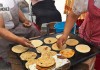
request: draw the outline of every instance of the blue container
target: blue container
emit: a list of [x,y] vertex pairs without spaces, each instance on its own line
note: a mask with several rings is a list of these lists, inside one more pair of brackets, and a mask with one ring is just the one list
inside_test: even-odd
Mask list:
[[[63,32],[65,26],[65,22],[57,22],[54,26],[54,27],[56,31],[56,33],[60,33]],[[75,24],[71,31],[72,34],[75,34],[76,28],[76,24]]]

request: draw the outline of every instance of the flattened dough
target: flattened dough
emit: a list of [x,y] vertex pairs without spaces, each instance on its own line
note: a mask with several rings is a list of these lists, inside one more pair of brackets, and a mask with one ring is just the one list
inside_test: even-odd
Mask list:
[[42,53],[46,51],[50,51],[52,49],[48,46],[44,45],[42,46],[41,46],[36,49],[38,53]]
[[44,41],[46,44],[52,44],[56,42],[58,40],[56,38],[52,37],[47,37],[49,38],[45,38]]
[[41,40],[31,40],[31,42],[35,48],[36,47],[41,46],[43,43]]
[[67,48],[68,49],[61,50],[60,53],[61,55],[67,58],[70,58],[74,56],[75,52],[74,50]]
[[23,60],[29,61],[27,60],[32,59],[36,58],[37,54],[34,52],[28,51],[23,53],[20,55],[20,58]]
[[91,48],[87,45],[81,44],[78,45],[74,48],[79,52],[83,53],[87,53],[90,52]]
[[74,46],[78,44],[80,42],[78,40],[74,39],[68,39],[66,42],[66,44],[70,46]]
[[17,45],[12,47],[12,51],[16,53],[22,53],[28,50],[30,48],[26,47],[25,47],[21,45]]

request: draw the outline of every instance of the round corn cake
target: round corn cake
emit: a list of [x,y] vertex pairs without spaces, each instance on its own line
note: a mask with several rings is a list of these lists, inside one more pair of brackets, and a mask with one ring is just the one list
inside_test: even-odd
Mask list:
[[68,39],[66,42],[66,44],[70,46],[74,46],[78,44],[80,42],[78,40],[74,39]]
[[50,56],[50,57],[56,55],[58,53],[54,51],[46,51],[42,53],[41,57]]
[[[57,35],[56,36],[57,40],[58,39],[63,35],[61,34]],[[69,35],[68,38],[70,38]]]
[[33,64],[36,64],[37,63],[37,59],[31,59],[25,63],[25,66],[28,70],[29,68],[29,66]]
[[22,53],[28,50],[30,48],[26,47],[25,47],[21,45],[17,45],[12,47],[12,51],[16,53]]
[[74,48],[79,52],[83,53],[87,53],[90,52],[91,48],[87,45],[81,44],[78,45]]
[[42,46],[41,46],[36,49],[38,53],[42,53],[46,51],[50,51],[52,49],[48,46],[44,45]]
[[37,65],[41,67],[49,67],[54,65],[55,63],[55,59],[52,57],[41,57],[37,59]]
[[44,41],[46,44],[52,44],[56,42],[58,40],[56,38],[52,37],[47,37],[49,38],[45,38]]
[[52,45],[52,49],[58,51],[59,51],[66,48],[67,45],[65,44],[61,47],[63,48],[58,48],[57,45],[57,43],[55,43]]
[[43,43],[41,40],[31,40],[31,42],[35,48],[36,47],[41,46]]
[[74,56],[75,52],[74,50],[67,48],[68,49],[61,50],[60,53],[61,55],[67,58],[70,58]]
[[27,60],[32,59],[36,58],[37,54],[34,52],[29,51],[22,53],[20,56],[21,60],[29,61]]

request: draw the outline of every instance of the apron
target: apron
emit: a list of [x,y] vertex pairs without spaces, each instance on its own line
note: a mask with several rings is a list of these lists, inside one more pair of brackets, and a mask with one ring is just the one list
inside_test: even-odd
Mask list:
[[[7,61],[7,62],[10,61],[8,60],[8,52],[10,50],[10,47],[8,47],[9,46],[9,44],[12,44],[12,42],[11,42],[2,38],[0,39],[0,46],[2,46],[0,47],[0,57],[3,58],[4,60]],[[14,7],[10,9],[10,12],[13,19],[12,20],[13,22],[12,23],[14,23],[14,27],[13,28],[15,28],[19,23],[18,22],[19,22],[19,18],[18,18],[18,7],[16,6],[16,3]],[[7,23],[5,22],[5,24]],[[16,16],[16,17],[13,17]],[[13,0],[14,1],[14,0]],[[15,2],[14,3],[15,3]],[[8,23],[8,22],[7,22]]]
[[88,42],[94,44],[96,46],[100,46],[100,9],[95,6],[94,5],[94,0],[89,0],[88,8],[88,12],[86,17],[84,21],[80,27],[79,31],[80,37],[84,39]]
[[[19,18],[18,13],[19,8],[18,8],[17,4],[14,4],[16,5],[14,7],[10,9],[11,17],[12,15],[12,20],[14,24],[14,27],[11,29],[8,30],[15,34],[22,37],[22,36],[27,38],[32,37],[39,36],[40,34],[40,32],[34,27],[36,26],[32,26],[28,28],[25,28],[22,23],[19,22]],[[8,51],[9,53],[10,49],[9,45],[12,44],[16,44],[13,42],[9,41],[2,38],[1,40],[0,38],[0,57],[4,59],[5,61],[9,62],[9,56]],[[13,0],[15,3],[16,3],[16,2]]]
[[[80,28],[79,33],[80,33],[80,37],[84,39],[88,42],[98,47],[99,49],[100,47],[100,9],[95,6],[94,5],[94,0],[89,0],[88,5],[88,12],[86,17],[83,23]],[[100,55],[99,53],[96,57],[95,68],[96,70],[100,70]]]

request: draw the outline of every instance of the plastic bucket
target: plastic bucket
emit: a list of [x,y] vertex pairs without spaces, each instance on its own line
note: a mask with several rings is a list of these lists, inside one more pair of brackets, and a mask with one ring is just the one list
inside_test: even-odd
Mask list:
[[[65,26],[65,22],[57,22],[54,26],[54,27],[56,31],[56,33],[60,33],[63,32]],[[75,24],[71,31],[71,33],[75,34],[76,28],[76,24]]]

